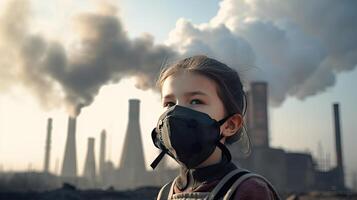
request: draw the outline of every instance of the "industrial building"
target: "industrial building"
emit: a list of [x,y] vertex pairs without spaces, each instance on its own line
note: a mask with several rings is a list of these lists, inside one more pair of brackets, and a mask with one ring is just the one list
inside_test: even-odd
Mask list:
[[[47,123],[44,158],[43,173],[31,171],[23,173],[0,173],[0,191],[14,191],[5,199],[16,199],[17,192],[36,191],[54,191],[50,192],[43,192],[43,195],[59,196],[64,195],[88,195],[94,197],[104,196],[111,197],[115,196],[121,199],[129,199],[133,196],[141,197],[146,196],[151,198],[157,194],[158,188],[178,175],[178,169],[169,168],[164,159],[154,171],[146,170],[140,127],[140,101],[136,99],[130,99],[129,104],[128,122],[124,142],[121,159],[113,162],[106,158],[106,141],[108,133],[103,129],[98,135],[100,139],[99,148],[95,148],[95,138],[88,138],[87,153],[77,157],[76,141],[76,117],[69,117],[66,142],[63,157],[62,167],[60,176],[56,176],[50,173],[51,141],[53,120],[49,118]],[[238,144],[229,145],[233,162],[240,166],[263,175],[276,186],[281,194],[296,194],[303,199],[310,191],[328,191],[329,196],[334,193],[330,191],[339,191],[338,194],[352,194],[348,192],[340,193],[346,190],[345,183],[343,161],[343,148],[340,117],[340,109],[339,104],[333,104],[334,134],[336,153],[336,166],[332,168],[319,166],[316,160],[311,154],[299,152],[289,152],[285,150],[271,147],[269,142],[270,134],[269,128],[268,91],[268,85],[263,82],[255,82],[250,84],[250,89],[247,93],[248,106],[246,116],[248,131],[251,137],[252,151],[249,157],[242,157],[240,148]],[[77,172],[77,158],[85,160],[83,171]],[[96,164],[95,151],[99,151],[98,168]],[[79,190],[73,189],[72,185],[66,184],[61,188],[62,183],[69,183],[76,186]],[[28,196],[40,194],[36,192],[29,192]],[[353,185],[357,185],[357,174],[355,176]],[[119,192],[115,190],[127,190],[124,192]],[[321,195],[327,195],[326,193],[322,192]]]
[[[62,170],[61,175],[61,180],[86,188],[92,188],[106,186],[111,186],[118,189],[124,190],[147,186],[160,186],[173,178],[177,175],[178,170],[165,167],[165,162],[160,163],[160,164],[155,171],[150,171],[146,170],[144,154],[139,121],[140,107],[140,101],[136,99],[131,99],[129,102],[128,122],[121,159],[119,162],[117,167],[110,161],[106,161],[105,157],[106,141],[106,131],[102,130],[101,134],[99,166],[99,174],[96,173],[94,146],[94,138],[88,138],[88,142],[87,153],[83,172],[83,176],[77,176],[77,172],[76,139],[75,135],[76,131],[76,118],[69,116],[68,123],[67,141],[66,143]],[[46,156],[45,160],[48,160]]]
[[341,135],[339,113],[339,105],[334,103],[333,107],[335,123],[335,134],[337,162],[337,166],[333,169],[327,172],[319,171],[311,154],[296,152],[287,152],[282,149],[271,148],[269,144],[268,113],[268,85],[264,82],[253,82],[250,86],[250,90],[247,97],[248,101],[247,116],[248,131],[251,137],[252,151],[251,155],[246,158],[242,158],[238,153],[237,147],[233,145],[230,149],[233,155],[233,159],[236,164],[257,173],[261,174],[266,177],[276,186],[278,190],[286,193],[293,192],[303,192],[311,190],[345,190],[342,153]]
[[[240,166],[263,175],[275,185],[279,191],[288,192],[302,192],[315,189],[324,190],[329,190],[333,189],[344,190],[344,179],[339,110],[338,104],[333,105],[334,110],[337,162],[337,167],[329,171],[319,171],[313,157],[309,154],[297,152],[287,152],[283,149],[272,148],[269,144],[268,101],[268,85],[264,82],[254,82],[250,84],[250,89],[247,93],[248,106],[246,118],[249,132],[251,138],[252,150],[251,155],[245,158],[239,156],[239,147],[236,145],[229,146],[232,154],[233,162]],[[145,186],[160,186],[172,179],[178,174],[178,169],[171,169],[166,166],[164,162],[160,163],[157,169],[153,171],[146,170],[143,148],[140,129],[140,101],[132,98],[129,102],[128,122],[121,159],[117,166],[110,161],[105,160],[106,131],[101,132],[99,167],[98,174],[96,171],[94,152],[94,138],[88,139],[88,148],[83,177],[77,179],[75,183],[84,185],[87,187],[95,187],[112,186],[117,189],[132,189]],[[70,180],[77,176],[76,144],[75,140],[76,124],[76,118],[69,117],[68,122],[68,130],[61,177],[66,181]],[[48,170],[48,164],[45,164],[45,171]],[[46,161],[49,157],[46,152]]]

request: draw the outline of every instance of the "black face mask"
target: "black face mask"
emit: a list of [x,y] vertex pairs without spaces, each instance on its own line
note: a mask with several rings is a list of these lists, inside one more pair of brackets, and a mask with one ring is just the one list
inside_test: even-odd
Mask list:
[[213,152],[217,146],[221,149],[224,154],[231,160],[231,155],[225,145],[220,142],[223,136],[220,133],[220,127],[232,114],[219,121],[212,119],[208,114],[193,110],[189,108],[177,105],[170,108],[160,116],[157,126],[152,132],[152,138],[154,145],[162,151],[150,166],[154,169],[157,166],[165,154],[167,154],[176,160],[181,165],[189,169],[195,168],[198,165],[207,159]]

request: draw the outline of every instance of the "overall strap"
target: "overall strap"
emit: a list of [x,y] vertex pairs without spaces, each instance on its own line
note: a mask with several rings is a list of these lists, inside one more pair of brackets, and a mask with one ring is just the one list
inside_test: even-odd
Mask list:
[[169,200],[171,197],[173,193],[173,189],[176,181],[178,178],[177,176],[174,180],[175,181],[171,181],[164,185],[160,190],[157,197],[157,200]]
[[157,198],[157,200],[168,200],[169,195],[171,187],[172,184],[173,186],[173,181],[171,181],[169,182],[162,187],[159,192]]
[[232,171],[223,177],[223,178],[216,186],[211,192],[209,196],[208,195],[208,200],[213,200],[217,199],[218,195],[222,193],[222,189],[229,188],[230,188],[230,185],[227,187],[227,183],[232,182],[230,181],[233,177],[235,181],[237,177],[236,176],[245,174],[246,173],[250,173],[247,170],[238,168]]
[[231,186],[225,195],[224,194],[223,200],[230,200],[230,199],[238,187],[241,183],[249,178],[254,177],[262,179],[263,181],[267,183],[268,187],[273,191],[274,199],[278,200],[282,199],[280,197],[273,186],[267,179],[260,175],[253,173],[248,173],[243,175],[237,179],[236,180]]

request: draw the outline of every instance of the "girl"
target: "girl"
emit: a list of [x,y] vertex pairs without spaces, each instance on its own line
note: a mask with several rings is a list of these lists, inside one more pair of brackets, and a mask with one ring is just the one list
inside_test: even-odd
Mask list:
[[166,153],[180,163],[180,173],[176,179],[162,187],[157,198],[158,200],[167,199],[236,199],[262,200],[279,198],[272,185],[264,178],[235,166],[231,161],[231,154],[224,144],[229,144],[246,139],[245,137],[243,116],[247,105],[245,95],[241,81],[237,72],[226,65],[214,59],[204,56],[194,56],[182,60],[161,71],[157,84],[161,92],[162,104],[166,110],[160,117],[157,125],[152,134],[154,145],[163,151],[151,165],[154,169]]

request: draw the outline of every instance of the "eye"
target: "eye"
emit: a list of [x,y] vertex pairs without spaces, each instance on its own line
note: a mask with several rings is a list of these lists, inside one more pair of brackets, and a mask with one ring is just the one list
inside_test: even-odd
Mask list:
[[198,99],[193,99],[193,101],[192,99],[190,103],[193,105],[199,104],[203,104],[204,103],[200,100]]
[[173,102],[164,102],[163,107],[170,107],[175,105],[175,103]]

